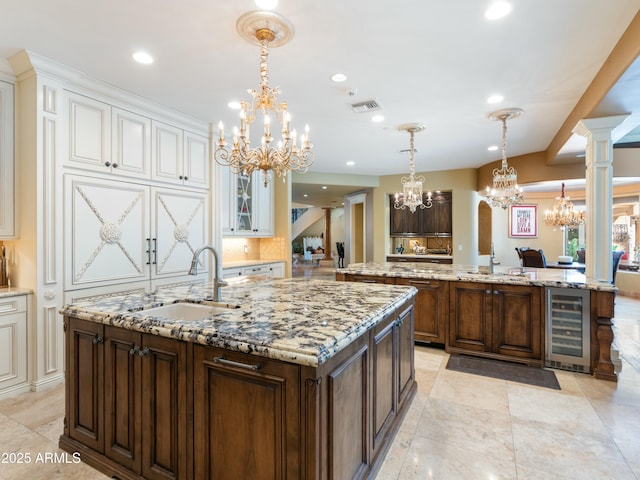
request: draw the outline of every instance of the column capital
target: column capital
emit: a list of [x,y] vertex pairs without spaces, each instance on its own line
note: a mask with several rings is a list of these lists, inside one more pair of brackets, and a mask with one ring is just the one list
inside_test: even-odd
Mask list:
[[592,118],[580,120],[573,130],[574,133],[586,137],[593,135],[594,132],[601,133],[605,133],[609,136],[610,132],[624,121],[630,114],[624,114],[622,115],[617,115],[613,116]]

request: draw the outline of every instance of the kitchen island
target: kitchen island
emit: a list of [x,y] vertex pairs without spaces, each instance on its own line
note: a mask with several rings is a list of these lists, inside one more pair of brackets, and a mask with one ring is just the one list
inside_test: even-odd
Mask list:
[[[79,452],[82,460],[107,474],[123,479],[210,478],[294,479],[367,478],[378,468],[416,389],[413,356],[413,299],[417,290],[410,286],[385,286],[302,279],[281,279],[235,283],[222,289],[223,304],[211,302],[211,286],[194,285],[167,287],[150,294],[104,297],[64,307],[67,367],[65,424],[59,447],[69,452]],[[180,321],[169,313],[155,314],[149,309],[185,303],[208,306],[214,310],[204,318]]]
[[408,262],[399,262],[352,264],[336,271],[337,280],[415,286],[419,290],[415,304],[415,340],[443,345],[447,352],[467,354],[540,366],[545,365],[545,342],[546,288],[561,288],[569,294],[575,289],[589,292],[590,304],[585,327],[590,354],[586,371],[601,379],[616,381],[617,377],[611,359],[611,346],[613,339],[612,322],[616,287],[608,283],[591,280],[575,270],[494,267],[493,273],[488,267],[461,265],[439,265]]

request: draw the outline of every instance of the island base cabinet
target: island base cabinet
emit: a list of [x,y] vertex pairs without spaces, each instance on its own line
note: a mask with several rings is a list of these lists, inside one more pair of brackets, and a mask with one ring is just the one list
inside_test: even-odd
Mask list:
[[299,366],[214,348],[195,345],[194,350],[194,446],[195,478],[217,480],[250,478],[255,480],[290,479],[301,478],[299,467],[300,463],[299,430],[300,407],[299,394]]
[[436,280],[396,278],[396,285],[409,285],[417,288],[418,292],[415,298],[415,328],[414,337],[416,341],[445,344],[446,340],[446,327],[448,316],[449,307],[448,302],[448,283],[443,281]]

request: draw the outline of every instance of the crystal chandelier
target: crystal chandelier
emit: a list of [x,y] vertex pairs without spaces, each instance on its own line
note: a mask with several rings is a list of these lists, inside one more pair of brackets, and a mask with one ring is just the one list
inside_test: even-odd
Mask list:
[[[271,171],[284,179],[289,171],[305,173],[313,162],[312,145],[309,138],[309,128],[307,124],[304,133],[300,135],[300,144],[297,146],[297,134],[295,130],[290,131],[290,115],[287,111],[287,102],[277,102],[278,87],[269,87],[267,58],[269,46],[276,47],[287,43],[293,35],[293,28],[287,19],[273,12],[261,11],[252,11],[238,18],[236,26],[238,33],[250,42],[261,46],[260,65],[260,81],[259,88],[250,91],[253,98],[251,102],[241,101],[240,128],[233,127],[233,145],[229,151],[225,140],[223,123],[219,123],[219,137],[216,143],[214,157],[220,165],[229,166],[233,172],[249,176],[255,171],[263,171],[262,179],[266,188],[272,176]],[[252,148],[250,142],[250,126],[256,119],[258,113],[262,113],[263,125],[261,144]],[[274,139],[271,135],[272,116],[278,119],[281,123],[282,140],[275,146],[271,145]]]
[[513,107],[512,109],[506,109],[490,113],[488,117],[493,120],[500,120],[502,123],[502,143],[501,147],[502,163],[500,170],[497,168],[493,170],[493,188],[487,186],[486,191],[486,196],[489,203],[494,207],[499,206],[505,210],[509,205],[514,205],[520,203],[523,198],[523,193],[517,182],[517,173],[514,168],[508,166],[506,154],[506,148],[507,120],[513,118],[520,116],[524,111]]
[[413,214],[418,207],[422,209],[432,207],[432,194],[428,191],[426,200],[423,203],[423,184],[425,180],[424,176],[416,176],[414,170],[414,155],[415,151],[414,144],[414,134],[424,130],[424,126],[416,124],[406,124],[398,127],[398,130],[407,131],[410,135],[410,146],[409,151],[410,157],[409,170],[410,174],[401,178],[403,186],[403,193],[396,193],[395,196],[394,208],[399,209],[408,208]]
[[551,210],[545,211],[544,220],[545,224],[551,226],[574,227],[584,223],[585,217],[585,213],[582,211],[576,211],[573,204],[568,196],[565,196],[565,184],[562,182],[561,195],[562,196],[556,197],[555,201]]

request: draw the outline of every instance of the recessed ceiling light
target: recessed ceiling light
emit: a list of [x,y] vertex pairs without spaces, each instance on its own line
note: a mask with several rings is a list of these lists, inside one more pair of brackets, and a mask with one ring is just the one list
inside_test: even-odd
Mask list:
[[492,4],[485,12],[485,17],[490,20],[494,20],[499,19],[507,15],[511,10],[511,3],[504,1],[497,1]]
[[326,186],[322,186],[322,189],[325,190],[329,187]]
[[255,0],[255,3],[258,8],[265,10],[271,10],[275,9],[278,5],[278,0]]
[[384,120],[384,116],[382,115],[376,115],[371,118],[372,121],[378,123],[383,121]]
[[487,150],[490,151],[496,151],[498,150],[498,146],[494,145],[490,146],[489,146]]
[[154,61],[152,57],[147,53],[143,51],[137,51],[139,52],[135,52],[132,56],[135,61],[142,64],[150,64]]
[[504,98],[502,95],[498,94],[494,94],[490,96],[489,96],[487,100],[487,103],[492,104],[498,103],[505,99]]
[[338,83],[343,82],[347,80],[347,76],[345,74],[341,73],[336,73],[331,76],[331,80]]
[[239,101],[231,101],[228,103],[228,107],[232,109],[240,109],[241,107],[241,105]]
[[353,161],[347,161],[346,164],[347,166],[351,166],[355,165],[355,162]]
[[303,197],[306,198],[308,197],[308,194],[303,194]]

